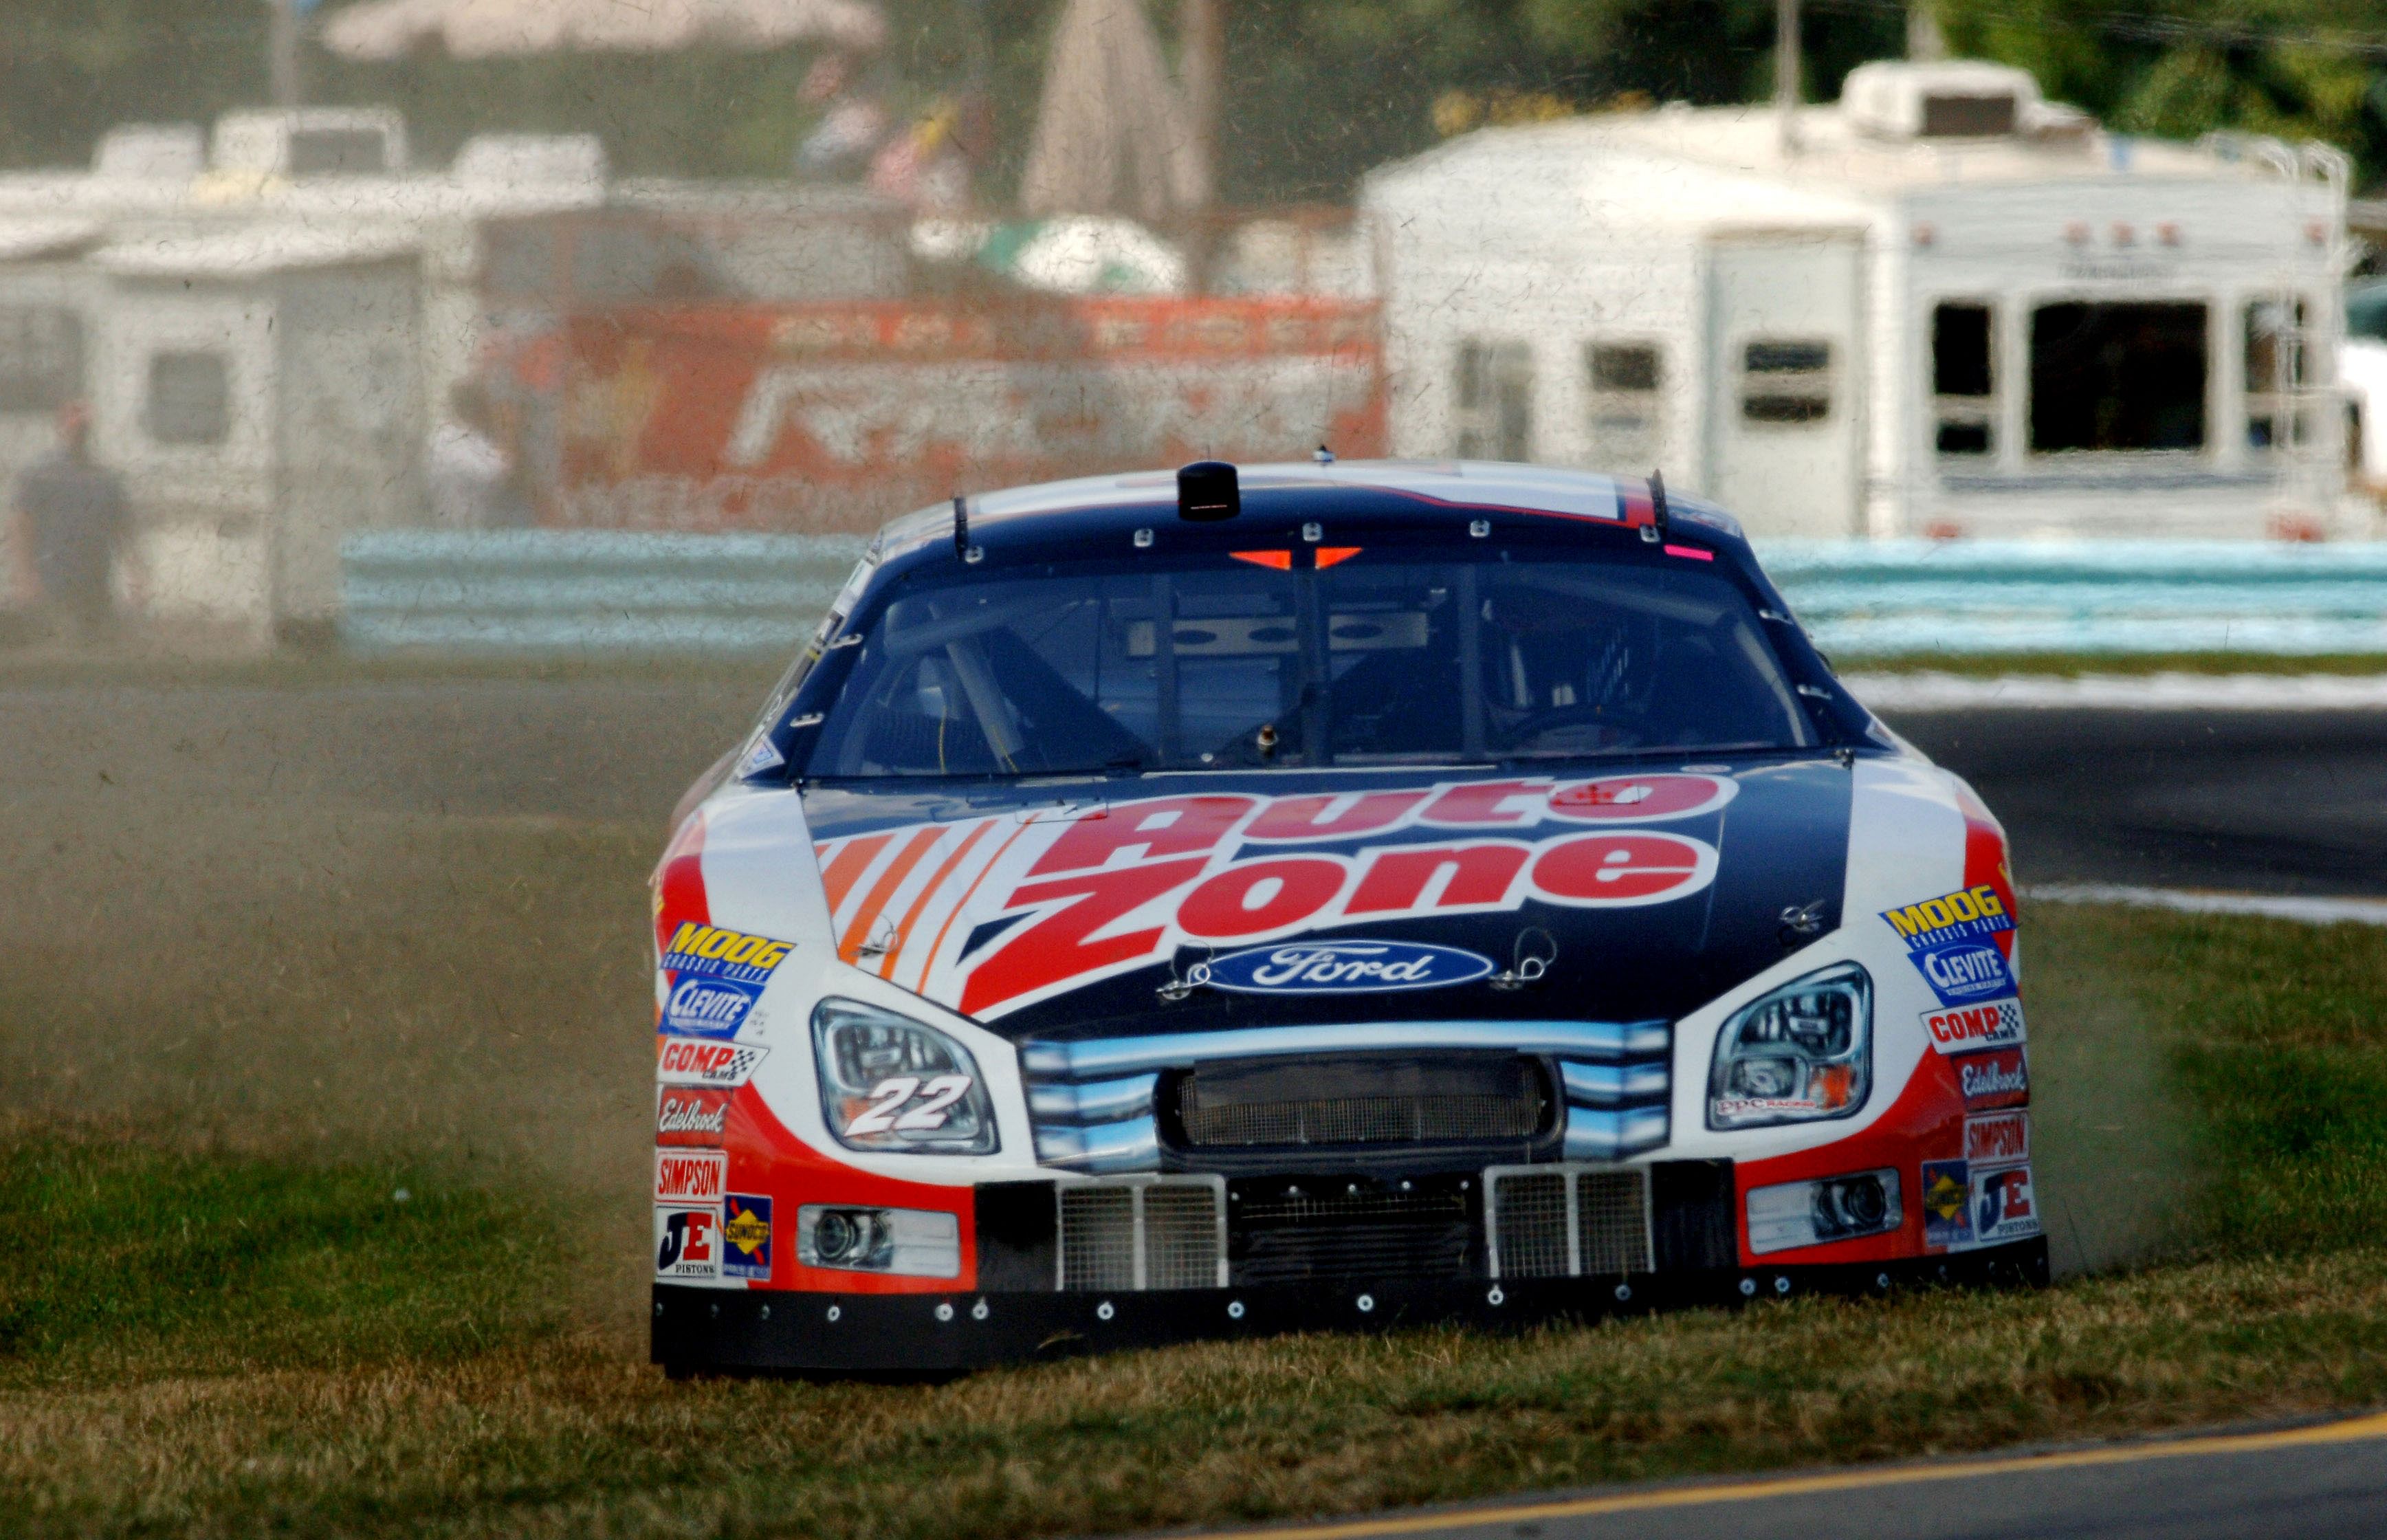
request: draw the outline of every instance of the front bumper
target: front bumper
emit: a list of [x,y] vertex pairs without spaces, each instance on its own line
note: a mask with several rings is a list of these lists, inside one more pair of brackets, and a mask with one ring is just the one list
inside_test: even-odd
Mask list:
[[1585,1277],[1160,1290],[869,1294],[654,1286],[650,1358],[673,1372],[939,1373],[1039,1357],[1309,1331],[1379,1331],[1446,1322],[1493,1329],[1812,1294],[1861,1295],[1915,1286],[2043,1286],[2048,1281],[2047,1242],[2037,1238],[1947,1256],[1852,1264],[1711,1269]]

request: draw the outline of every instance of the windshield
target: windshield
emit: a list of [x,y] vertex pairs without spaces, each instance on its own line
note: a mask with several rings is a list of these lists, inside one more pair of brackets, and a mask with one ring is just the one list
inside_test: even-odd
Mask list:
[[1579,555],[1501,551],[1307,548],[1220,555],[1213,564],[1126,573],[1052,572],[925,591],[892,600],[870,626],[806,769],[815,776],[999,776],[1118,770],[1390,764],[1811,746],[1816,739],[1744,593],[1717,573]]

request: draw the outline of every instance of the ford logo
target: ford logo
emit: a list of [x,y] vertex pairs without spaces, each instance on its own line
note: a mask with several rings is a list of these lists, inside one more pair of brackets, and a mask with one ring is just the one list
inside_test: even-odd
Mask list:
[[1483,978],[1494,972],[1495,964],[1482,955],[1452,948],[1395,941],[1353,940],[1294,943],[1250,949],[1215,958],[1190,970],[1193,981],[1232,992],[1374,992],[1446,987]]
[[663,1014],[662,1030],[679,1036],[723,1038],[734,1036],[760,997],[762,987],[717,978],[680,978],[672,989]]

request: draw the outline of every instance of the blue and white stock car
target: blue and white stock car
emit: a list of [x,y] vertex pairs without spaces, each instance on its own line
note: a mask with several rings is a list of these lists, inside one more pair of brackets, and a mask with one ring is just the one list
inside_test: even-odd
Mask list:
[[693,793],[655,877],[658,1054],[652,1354],[670,1369],[941,1370],[1049,1349],[1452,1318],[1494,1322],[1914,1280],[2040,1281],[2047,1266],[2030,1178],[2027,1066],[2004,836],[1968,788],[1897,740],[1838,687],[1725,515],[1636,479],[1481,464],[1203,465],[959,499],[888,525],[745,741]]

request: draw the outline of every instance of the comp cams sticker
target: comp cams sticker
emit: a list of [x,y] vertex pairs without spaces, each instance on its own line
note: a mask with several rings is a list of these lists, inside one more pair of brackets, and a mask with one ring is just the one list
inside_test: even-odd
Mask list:
[[1911,960],[1945,1007],[1982,1004],[2017,991],[2012,973],[1993,938],[2014,929],[2014,921],[1992,884],[1981,884],[1882,912],[1880,916],[1905,943]]
[[1985,1048],[2019,1045],[2026,1040],[2026,1023],[2018,999],[2009,997],[1973,1005],[1950,1006],[1923,1013],[1921,1020],[1936,1050],[1943,1054],[1960,1054]]
[[746,1082],[768,1051],[761,1047],[666,1037],[659,1045],[657,1077],[659,1084],[734,1088]]

